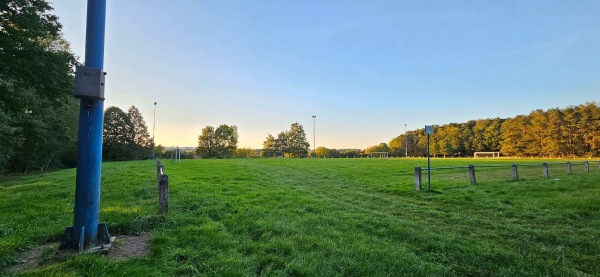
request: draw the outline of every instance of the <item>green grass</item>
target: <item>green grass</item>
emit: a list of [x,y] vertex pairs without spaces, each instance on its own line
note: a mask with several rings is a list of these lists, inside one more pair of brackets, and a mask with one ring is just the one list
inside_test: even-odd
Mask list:
[[[118,261],[95,255],[80,255],[61,261],[52,260],[20,274],[38,276],[113,276],[117,275],[150,276],[202,275],[217,276],[248,276],[257,275],[280,276],[486,276],[600,276],[600,170],[597,163],[591,164],[591,172],[583,172],[576,164],[570,176],[563,165],[551,165],[549,179],[542,177],[541,167],[519,167],[520,181],[512,181],[511,168],[477,168],[477,185],[471,186],[465,169],[432,171],[432,191],[414,191],[413,167],[426,165],[425,159],[234,159],[229,160],[183,160],[180,164],[164,163],[170,182],[170,211],[167,217],[157,216],[156,172],[152,161],[108,163],[103,164],[101,220],[107,222],[112,235],[152,232],[152,253],[149,257]],[[65,170],[39,175],[0,179],[0,273],[33,246],[58,241],[66,225],[72,225],[75,170]],[[433,159],[432,167],[477,164],[541,163],[541,160],[519,160]]]

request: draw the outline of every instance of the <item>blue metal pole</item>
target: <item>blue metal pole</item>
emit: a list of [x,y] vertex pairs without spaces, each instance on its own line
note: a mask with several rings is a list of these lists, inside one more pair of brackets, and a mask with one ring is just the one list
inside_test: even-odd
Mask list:
[[[72,247],[87,247],[91,243],[95,244],[98,233],[98,226],[100,195],[100,187],[102,156],[103,108],[104,100],[80,99],[80,106],[78,144],[78,163],[76,179],[75,207],[74,214],[73,238]],[[105,21],[106,9],[106,0],[88,0],[87,13],[85,60],[84,66],[102,69],[104,58]]]

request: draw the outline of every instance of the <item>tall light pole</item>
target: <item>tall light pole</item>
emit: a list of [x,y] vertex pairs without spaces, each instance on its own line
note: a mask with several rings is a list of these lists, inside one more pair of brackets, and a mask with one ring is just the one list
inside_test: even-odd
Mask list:
[[407,130],[406,131],[407,127],[407,124],[405,124],[405,157],[407,157],[408,151],[407,136],[407,132],[406,134]]
[[313,158],[316,158],[316,122],[316,115],[314,115],[312,116],[313,120]]
[[152,145],[152,160],[156,159],[155,158],[155,126],[156,112],[156,108],[157,102],[154,102],[154,111],[153,128]]
[[[107,228],[105,223],[99,223],[100,188],[101,178],[103,125],[104,89],[103,84],[98,82],[95,89],[102,89],[102,98],[80,98],[80,105],[78,139],[78,152],[75,193],[74,224],[66,228],[60,248],[65,249],[76,249],[80,251],[99,252],[107,250],[111,244]],[[85,51],[85,58],[84,67],[91,68],[103,75],[106,8],[106,0],[88,0],[87,9]],[[93,76],[88,74],[82,76]],[[76,95],[80,92],[75,91]]]

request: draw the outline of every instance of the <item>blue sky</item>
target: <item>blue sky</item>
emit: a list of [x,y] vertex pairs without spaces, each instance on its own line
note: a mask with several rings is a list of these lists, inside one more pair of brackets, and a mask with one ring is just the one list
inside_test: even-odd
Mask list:
[[[298,122],[304,126],[312,147],[313,127],[312,115],[316,115],[316,145],[331,148],[364,148],[389,140],[407,130],[414,130],[430,124],[443,124],[481,118],[512,117],[535,110],[582,104],[588,101],[600,101],[600,1],[259,1],[133,0],[115,1],[107,0],[105,68],[108,73],[105,107],[116,105],[124,110],[134,104],[141,110],[151,131],[154,101],[158,102],[156,112],[156,142],[164,145],[195,146],[202,127],[225,124],[238,126],[241,147],[261,148],[266,136],[287,130],[291,123]],[[84,57],[86,1],[56,0],[51,2],[62,24],[65,37],[79,57]]]

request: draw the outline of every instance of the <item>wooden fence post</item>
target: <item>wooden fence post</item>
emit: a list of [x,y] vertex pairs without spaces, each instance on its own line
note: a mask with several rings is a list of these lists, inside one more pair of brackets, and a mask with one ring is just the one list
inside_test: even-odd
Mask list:
[[567,172],[569,175],[572,174],[572,164],[569,160],[569,162],[567,162]]
[[168,176],[166,175],[161,175],[159,179],[158,187],[159,193],[159,213],[162,214],[167,214],[168,212],[168,204],[169,200],[168,193],[169,195],[168,180]]
[[162,165],[157,157],[156,161],[157,173],[157,180],[159,180],[161,172],[161,168],[160,168]]
[[415,189],[416,191],[421,190],[422,186],[422,180],[421,167],[415,167],[414,170]]
[[468,165],[469,176],[470,182],[471,185],[475,185],[476,183],[475,169],[474,165],[470,164],[472,165]]
[[518,171],[517,164],[512,164],[512,172],[513,180],[518,181]]
[[547,163],[543,163],[542,165],[543,169],[543,176],[547,178],[549,177],[548,166],[548,164]]
[[589,172],[589,163],[590,162],[586,161],[585,160],[584,165],[585,172]]

